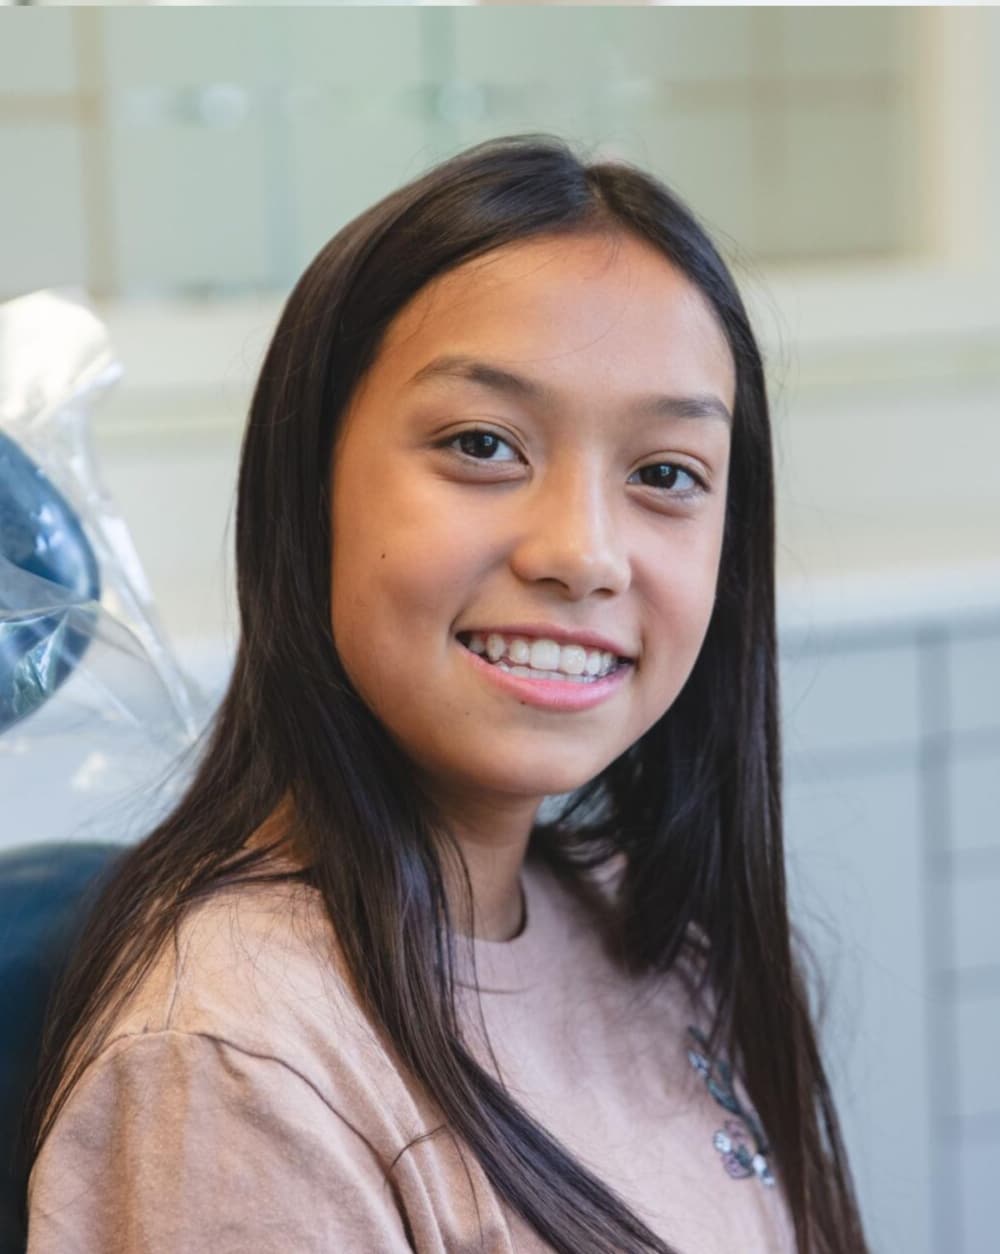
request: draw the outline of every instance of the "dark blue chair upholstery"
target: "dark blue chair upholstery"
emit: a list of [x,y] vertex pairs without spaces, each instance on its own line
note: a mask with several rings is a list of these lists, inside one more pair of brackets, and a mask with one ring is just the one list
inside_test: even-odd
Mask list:
[[124,846],[111,844],[49,843],[0,851],[0,1254],[24,1254],[26,1236],[21,1218],[27,1178],[23,1161],[16,1155],[22,1115],[30,1087],[34,1080],[44,1017],[52,988],[68,957],[101,873],[109,869]]

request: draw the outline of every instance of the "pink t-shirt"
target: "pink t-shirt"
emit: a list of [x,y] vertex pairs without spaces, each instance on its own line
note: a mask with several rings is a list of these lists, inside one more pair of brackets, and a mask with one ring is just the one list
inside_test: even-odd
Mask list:
[[[171,944],[144,979],[56,1121],[29,1179],[29,1254],[194,1254],[359,1252],[441,1254],[539,1254],[550,1249],[498,1196],[471,1154],[441,1132],[403,1153],[387,1185],[382,1172],[411,1138],[442,1123],[440,1112],[364,1017],[350,989],[321,897],[306,884],[225,888],[186,913],[176,952]],[[754,1174],[735,1176],[734,1147],[753,1138],[712,1096],[689,1053],[688,1025],[698,1022],[680,979],[629,981],[608,957],[587,906],[543,864],[529,859],[521,872],[527,910],[525,929],[510,942],[474,942],[485,1027],[505,1086],[529,1112],[681,1254],[793,1254],[794,1244],[780,1189]],[[469,1047],[495,1075],[470,988],[462,987],[460,1009]],[[461,960],[462,981],[471,984],[469,962]]]

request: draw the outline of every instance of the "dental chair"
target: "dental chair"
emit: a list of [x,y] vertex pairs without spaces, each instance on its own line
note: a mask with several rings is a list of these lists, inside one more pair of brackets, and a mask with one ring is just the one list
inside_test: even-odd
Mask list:
[[0,851],[0,1254],[24,1254],[26,1239],[24,1216],[27,1172],[19,1139],[22,1116],[35,1075],[45,1013],[53,987],[68,958],[93,891],[123,849],[122,844],[64,843],[29,845]]
[[[27,1171],[20,1134],[25,1106],[35,1079],[45,1014],[55,982],[64,967],[100,876],[123,850],[122,844],[67,842],[18,844],[10,829],[14,798],[0,797],[0,1254],[24,1254]],[[33,716],[67,680],[89,647],[88,616],[100,597],[100,574],[96,558],[75,510],[16,441],[0,431],[0,736],[32,725]]]

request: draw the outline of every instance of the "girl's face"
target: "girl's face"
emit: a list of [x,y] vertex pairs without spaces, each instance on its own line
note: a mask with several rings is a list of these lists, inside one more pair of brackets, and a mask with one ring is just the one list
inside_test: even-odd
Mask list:
[[[332,494],[332,626],[341,661],[360,694],[444,804],[534,809],[545,795],[564,793],[588,781],[637,740],[671,706],[692,670],[712,613],[723,532],[735,375],[727,342],[702,294],[650,246],[628,236],[549,236],[500,248],[433,280],[392,322],[381,350],[348,407],[334,456]],[[629,660],[606,678],[588,678],[607,669],[592,640]],[[517,664],[545,677],[555,670],[585,673],[535,679],[508,669]]]

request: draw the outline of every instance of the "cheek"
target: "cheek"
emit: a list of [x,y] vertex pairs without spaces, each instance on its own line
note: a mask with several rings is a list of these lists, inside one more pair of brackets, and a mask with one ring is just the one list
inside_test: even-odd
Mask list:
[[659,555],[659,559],[647,567],[644,586],[649,589],[648,618],[655,634],[649,645],[650,654],[656,658],[657,691],[670,703],[677,694],[693,668],[703,643],[714,608],[721,548],[722,528],[699,532],[696,540]]
[[353,487],[335,496],[332,520],[331,600],[334,635],[342,655],[367,653],[374,642],[394,649],[403,641],[426,642],[430,635],[444,643],[450,620],[460,612],[462,590],[469,584],[472,573],[489,560],[483,549],[482,538],[471,535],[458,501],[432,483],[417,484],[414,474],[390,474],[383,468],[376,490],[362,491],[353,485],[368,483],[361,467],[344,466],[343,483]]

